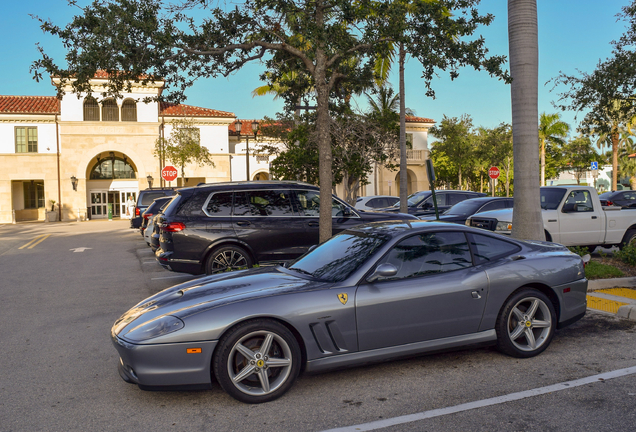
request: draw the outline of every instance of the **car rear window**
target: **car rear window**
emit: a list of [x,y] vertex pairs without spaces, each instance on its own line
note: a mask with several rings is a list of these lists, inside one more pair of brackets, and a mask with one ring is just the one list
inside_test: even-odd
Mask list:
[[175,191],[153,191],[149,192],[144,192],[140,194],[140,200],[141,202],[137,205],[148,206],[156,199],[162,197],[174,195]]

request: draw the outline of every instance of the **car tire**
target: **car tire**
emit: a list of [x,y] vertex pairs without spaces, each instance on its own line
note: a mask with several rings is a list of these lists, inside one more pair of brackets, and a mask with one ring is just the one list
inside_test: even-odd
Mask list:
[[254,263],[249,254],[241,247],[231,245],[229,246],[222,246],[217,248],[212,251],[207,260],[205,270],[206,274],[212,274],[222,272],[229,270],[238,270],[252,267]]
[[627,246],[631,244],[632,245],[636,245],[636,229],[630,229],[628,230],[627,230],[619,246],[621,250]]
[[[233,328],[221,338],[214,355],[212,368],[217,381],[228,394],[239,401],[252,404],[268,402],[279,398],[291,388],[299,374],[301,367],[301,352],[297,341],[291,331],[278,322],[265,319],[257,319],[240,324]],[[268,347],[262,347],[267,343]]]
[[495,327],[497,335],[497,348],[502,352],[508,355],[519,358],[528,358],[538,355],[548,347],[554,335],[557,320],[554,306],[548,297],[536,289],[527,287],[519,289],[509,297],[499,314]]

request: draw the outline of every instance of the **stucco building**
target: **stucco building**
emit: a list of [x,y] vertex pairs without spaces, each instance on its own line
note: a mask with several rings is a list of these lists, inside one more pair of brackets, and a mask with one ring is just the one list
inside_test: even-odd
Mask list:
[[[254,153],[255,145],[250,120],[242,120],[240,139],[236,129],[236,114],[229,112],[180,104],[145,102],[144,98],[157,96],[162,91],[163,82],[145,85],[135,84],[123,99],[103,99],[101,95],[107,82],[106,74],[98,74],[93,81],[93,94],[73,94],[69,86],[61,101],[53,96],[0,96],[0,223],[61,217],[61,221],[107,217],[108,204],[112,204],[113,217],[125,215],[125,202],[129,196],[135,197],[140,189],[161,186],[161,163],[154,150],[158,138],[171,136],[174,121],[186,119],[197,129],[200,144],[209,149],[215,166],[194,164],[185,166],[185,182],[178,178],[171,186],[193,186],[199,183],[252,179],[268,180],[271,156]],[[427,132],[433,120],[412,117],[407,120],[407,130],[412,147],[408,153],[409,193],[427,188],[425,161],[428,156]],[[371,183],[363,188],[362,195],[390,194],[398,195],[399,178],[397,173],[378,166],[370,178]],[[247,137],[251,137],[248,165],[246,155]],[[60,85],[59,80],[53,79],[53,85]]]

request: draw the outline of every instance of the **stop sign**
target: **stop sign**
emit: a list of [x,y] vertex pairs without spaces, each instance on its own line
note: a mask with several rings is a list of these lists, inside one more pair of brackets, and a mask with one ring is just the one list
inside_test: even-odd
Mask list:
[[493,166],[488,170],[488,174],[491,179],[496,179],[498,178],[500,174],[500,170],[497,167]]
[[173,166],[167,166],[162,169],[161,174],[162,178],[166,181],[170,182],[175,180],[177,177],[178,172],[176,168]]

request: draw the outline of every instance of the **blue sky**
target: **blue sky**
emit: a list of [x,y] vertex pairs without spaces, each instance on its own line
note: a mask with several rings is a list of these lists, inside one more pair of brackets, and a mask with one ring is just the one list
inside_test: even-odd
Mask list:
[[[539,112],[556,112],[550,103],[557,98],[558,90],[550,92],[552,86],[543,84],[562,71],[572,75],[577,70],[591,72],[599,60],[607,58],[611,50],[610,42],[618,38],[624,31],[624,23],[616,21],[616,14],[631,0],[538,0],[539,44]],[[28,15],[35,14],[61,25],[66,23],[80,10],[68,6],[66,0],[30,0],[6,3],[0,27],[0,37],[4,42],[0,47],[0,55],[4,65],[0,70],[0,95],[54,95],[54,89],[48,80],[38,83],[33,80],[29,71],[30,65],[39,56],[35,44],[39,41],[51,56],[59,61],[63,60],[64,50],[56,39],[42,33],[37,22]],[[434,100],[425,96],[425,87],[421,79],[421,67],[415,59],[409,59],[406,70],[406,105],[414,110],[416,115],[440,121],[444,115],[454,118],[468,113],[473,119],[475,126],[494,127],[503,122],[511,122],[509,86],[481,72],[464,69],[454,82],[442,73],[433,84],[437,96]],[[252,98],[251,91],[262,84],[258,78],[263,66],[252,64],[230,77],[199,81],[188,93],[187,104],[233,112],[241,118],[260,118],[273,115],[282,108],[282,104],[268,96]],[[492,13],[496,17],[492,26],[477,30],[483,35],[492,54],[508,55],[507,26],[507,0],[482,0],[479,10],[483,13]],[[565,112],[562,118],[576,127],[575,113]],[[390,80],[397,92],[397,77],[395,73]],[[80,0],[81,5],[89,2]]]

